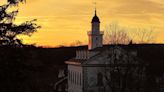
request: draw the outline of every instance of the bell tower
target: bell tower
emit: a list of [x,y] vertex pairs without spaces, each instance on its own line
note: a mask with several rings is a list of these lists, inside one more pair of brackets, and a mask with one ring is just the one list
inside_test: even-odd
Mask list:
[[88,40],[89,38],[88,49],[91,50],[92,50],[98,47],[103,47],[103,32],[100,31],[100,21],[97,15],[97,12],[95,8],[95,14],[91,22],[91,31],[88,32]]

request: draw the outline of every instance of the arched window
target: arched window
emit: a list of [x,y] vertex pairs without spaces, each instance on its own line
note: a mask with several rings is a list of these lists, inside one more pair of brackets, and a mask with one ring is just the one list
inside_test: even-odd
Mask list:
[[79,73],[79,85],[81,85],[81,73]]
[[100,73],[98,73],[97,76],[97,85],[99,86],[103,86],[103,75]]
[[74,83],[74,71],[72,71],[72,83]]
[[72,83],[72,71],[70,71],[70,80]]
[[75,71],[75,84],[77,84],[77,73]]
[[79,73],[77,71],[77,83],[79,86]]
[[73,82],[75,85],[75,74],[73,70]]
[[96,42],[98,39],[98,37],[96,37]]
[[68,80],[70,80],[70,71],[68,69]]

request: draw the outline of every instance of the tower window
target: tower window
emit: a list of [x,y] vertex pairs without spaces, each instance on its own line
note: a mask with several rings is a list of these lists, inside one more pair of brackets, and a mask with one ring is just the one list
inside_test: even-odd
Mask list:
[[98,40],[97,36],[96,38],[96,42]]

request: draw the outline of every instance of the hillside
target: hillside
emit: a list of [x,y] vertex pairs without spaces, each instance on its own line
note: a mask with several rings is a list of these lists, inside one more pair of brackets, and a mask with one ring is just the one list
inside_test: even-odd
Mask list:
[[[58,71],[61,69],[66,69],[67,68],[64,62],[65,61],[75,56],[76,50],[81,49],[87,49],[87,46],[71,47],[50,48],[32,47],[34,46],[30,47],[21,48],[13,47],[0,47],[0,73],[1,81],[0,86],[2,87],[0,90],[2,92],[50,92],[50,90],[54,90],[53,89],[52,85],[57,81],[58,77]],[[150,62],[152,68],[150,69],[155,73],[162,71],[164,64],[163,59],[164,61],[164,45],[160,44],[149,44],[145,45],[144,44],[140,45],[118,45],[127,50],[137,50],[138,52],[138,57],[142,58],[145,62]],[[112,45],[105,45],[104,48],[108,48],[113,46]]]

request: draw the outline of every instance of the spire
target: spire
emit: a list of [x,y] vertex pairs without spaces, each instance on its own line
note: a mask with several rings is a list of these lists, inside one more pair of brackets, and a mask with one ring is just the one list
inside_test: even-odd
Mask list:
[[92,20],[92,24],[93,23],[97,22],[100,23],[100,21],[97,15],[97,9],[95,4],[95,14]]
[[95,6],[95,16],[97,16],[97,13],[96,2],[94,2]]
[[97,11],[95,6],[95,16],[97,16]]

